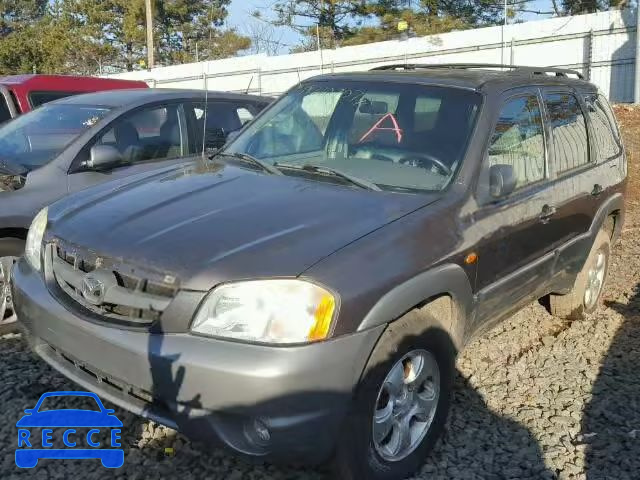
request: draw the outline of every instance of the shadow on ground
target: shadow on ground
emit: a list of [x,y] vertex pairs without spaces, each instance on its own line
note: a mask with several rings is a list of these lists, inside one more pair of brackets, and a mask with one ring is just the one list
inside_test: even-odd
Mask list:
[[586,445],[586,479],[591,480],[611,479],[622,480],[639,478],[640,474],[637,470],[637,463],[640,456],[640,286],[638,284],[626,303],[608,302],[607,305],[624,316],[624,322],[617,332],[601,365],[600,371],[592,389],[592,399],[585,408],[582,425],[582,440]]
[[[147,421],[117,408],[115,413],[124,423],[123,434],[125,453],[125,465],[116,471],[104,469],[97,460],[42,460],[35,470],[19,470],[14,463],[15,423],[26,408],[31,407],[43,392],[57,390],[81,390],[31,354],[21,337],[14,337],[0,345],[2,356],[7,366],[0,401],[3,405],[1,442],[5,454],[0,457],[0,478],[31,478],[35,474],[46,475],[42,478],[73,478],[77,476],[96,478],[174,478],[179,475],[184,479],[197,478],[231,479],[236,480],[249,479],[334,480],[326,468],[308,468],[304,469],[251,464],[241,461],[225,451],[201,442],[190,443],[181,436],[158,426],[149,428]],[[489,410],[481,396],[458,374],[454,386],[452,410],[443,436],[415,478],[435,480],[452,479],[551,479],[555,476],[545,468],[540,448],[530,432],[520,424]],[[166,456],[164,448],[168,446],[175,447],[175,456]],[[155,372],[155,380],[171,371],[168,364],[165,372]],[[177,375],[176,381],[181,382],[181,376]]]

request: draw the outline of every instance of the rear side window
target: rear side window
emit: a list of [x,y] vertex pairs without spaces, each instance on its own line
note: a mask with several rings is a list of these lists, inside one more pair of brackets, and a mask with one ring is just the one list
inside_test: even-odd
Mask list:
[[418,96],[416,100],[414,111],[414,132],[425,132],[430,131],[435,127],[441,105],[441,99],[430,97]]
[[29,93],[29,98],[32,108],[35,108],[43,104],[62,98],[68,97],[76,94],[76,92],[70,92],[58,91],[50,92],[38,91],[34,91]]
[[516,98],[508,101],[503,107],[489,145],[488,156],[489,166],[498,165],[508,165],[512,166],[517,180],[516,189],[530,185],[545,179],[545,159],[544,136],[541,111],[537,96],[531,95]]
[[585,119],[577,99],[574,95],[563,93],[546,94],[544,98],[549,117],[550,126],[552,133],[552,146],[554,153],[555,170],[560,174],[585,165],[590,161],[586,125]]
[[588,113],[593,129],[594,142],[596,143],[598,150],[598,157],[600,161],[614,158],[621,154],[622,149],[615,121],[606,101],[599,95],[587,95],[585,98]]
[[192,119],[193,129],[191,152],[196,153],[201,151],[203,142],[202,135],[205,134],[205,149],[215,149],[223,146],[229,133],[239,130],[247,123],[253,119],[267,104],[261,104],[247,103],[223,100],[211,100],[207,102],[208,108],[205,116],[205,102],[196,102],[186,105],[186,115]]

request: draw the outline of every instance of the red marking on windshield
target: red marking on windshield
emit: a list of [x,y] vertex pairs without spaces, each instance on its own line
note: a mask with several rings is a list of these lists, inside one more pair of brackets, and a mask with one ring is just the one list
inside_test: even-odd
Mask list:
[[[395,117],[393,113],[388,113],[379,120],[361,137],[358,143],[362,143],[366,139],[375,131],[393,131],[396,133],[397,143],[401,142],[403,134],[398,122]],[[381,127],[382,123],[388,119],[390,119],[394,127]]]

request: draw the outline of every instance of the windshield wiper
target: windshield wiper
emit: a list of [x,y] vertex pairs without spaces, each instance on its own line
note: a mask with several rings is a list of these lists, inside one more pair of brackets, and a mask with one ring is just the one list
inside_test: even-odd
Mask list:
[[307,164],[300,166],[296,165],[275,163],[273,166],[293,169],[334,176],[346,181],[361,188],[374,191],[381,191],[383,190],[374,183],[362,178],[343,172],[340,170],[322,165],[317,165]]
[[261,168],[262,170],[272,174],[279,175],[283,175],[281,171],[273,165],[267,162],[265,162],[251,155],[244,153],[237,152],[231,153],[224,153],[220,152],[213,155],[208,158],[213,159],[214,157],[223,156],[232,157],[252,164]]

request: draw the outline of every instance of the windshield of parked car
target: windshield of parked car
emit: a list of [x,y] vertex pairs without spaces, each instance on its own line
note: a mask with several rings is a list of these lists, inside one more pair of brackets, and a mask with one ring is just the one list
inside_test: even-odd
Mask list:
[[98,122],[110,110],[106,107],[69,104],[45,104],[37,109],[19,117],[5,124],[0,127],[0,161],[4,161],[18,164],[30,169],[40,167],[52,160],[83,132]]
[[345,81],[332,80],[304,82],[283,96],[264,114],[259,117],[225,148],[222,154],[250,157],[275,166],[286,174],[303,175],[314,180],[331,169],[344,175],[331,177],[330,181],[342,181],[347,176],[373,184],[381,189],[402,192],[443,190],[450,182],[463,159],[479,110],[481,99],[480,94],[466,89],[375,81]]

